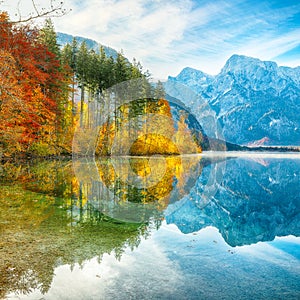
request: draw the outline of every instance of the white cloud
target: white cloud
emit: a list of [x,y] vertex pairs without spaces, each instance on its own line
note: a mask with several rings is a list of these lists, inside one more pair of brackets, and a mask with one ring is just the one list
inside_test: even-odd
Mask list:
[[268,37],[270,36],[263,36],[257,39],[253,40],[239,48],[238,51],[240,54],[244,54],[255,57],[258,57],[262,59],[272,59],[294,48],[300,44],[299,38],[300,34],[300,29],[283,34],[279,37],[275,36]]
[[[153,73],[159,68],[154,62],[157,58],[160,60],[168,61],[168,57],[174,50],[172,49],[174,41],[181,41],[189,22],[189,16],[192,5],[192,1],[145,1],[139,0],[105,1],[92,0],[88,2],[88,6],[83,7],[79,5],[73,7],[73,11],[65,17],[60,19],[55,20],[57,30],[69,33],[88,37],[99,41],[103,44],[108,45],[118,50],[123,49],[126,56],[131,60],[134,56],[144,64],[146,68],[152,69]],[[74,1],[68,0],[66,4],[70,4]],[[148,63],[150,57],[153,63]]]
[[[300,4],[294,1],[291,5],[279,3],[276,8],[276,2],[260,1],[253,5],[253,1],[229,1],[223,0],[213,1],[205,0],[200,2],[193,0],[170,1],[166,0],[93,0],[87,1],[65,0],[65,8],[72,8],[72,12],[61,18],[54,19],[57,30],[94,39],[105,45],[109,45],[117,50],[123,49],[126,56],[130,59],[134,57],[141,61],[143,65],[153,73],[154,77],[166,77],[180,72],[183,67],[188,66],[197,68],[211,74],[216,74],[224,64],[227,58],[236,53],[271,60],[299,45],[299,20],[295,17],[300,11]],[[280,63],[297,64],[297,60],[280,59]],[[49,4],[49,0],[35,0],[39,3]],[[28,3],[32,0],[21,0],[21,4]],[[11,1],[4,1],[17,4],[19,0]]]

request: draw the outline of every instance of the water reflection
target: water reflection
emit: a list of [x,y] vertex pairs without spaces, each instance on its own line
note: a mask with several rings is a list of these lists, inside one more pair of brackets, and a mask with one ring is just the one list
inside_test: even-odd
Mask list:
[[151,219],[164,218],[164,209],[171,203],[178,201],[188,194],[200,176],[203,168],[211,163],[211,159],[201,159],[201,156],[179,156],[161,157],[128,158],[114,158],[108,159],[103,158],[96,161],[84,160],[86,159],[73,161],[73,164],[76,177],[80,184],[82,191],[83,203],[87,202],[100,211],[112,218],[127,222],[146,222]]
[[272,240],[277,236],[299,235],[300,207],[300,159],[258,159],[232,158],[225,161],[225,157],[213,158],[197,156],[176,157],[129,158],[125,160],[120,158],[102,159],[95,161],[45,161],[10,163],[3,164],[1,170],[0,219],[0,298],[15,292],[29,293],[34,289],[39,289],[43,294],[48,291],[53,280],[54,271],[57,266],[67,264],[72,268],[82,265],[88,260],[95,259],[99,262],[106,253],[112,254],[119,260],[126,249],[136,249],[142,240],[147,238],[160,227],[163,219],[169,224],[175,224],[182,233],[191,233],[210,226],[216,227],[228,245],[237,246]]
[[76,264],[82,264],[87,260],[95,257],[100,261],[104,253],[113,253],[118,260],[127,247],[133,249],[139,245],[141,238],[147,237],[152,227],[157,228],[160,224],[160,219],[146,224],[119,223],[106,216],[84,200],[85,194],[83,183],[77,181],[72,170],[72,163],[68,161],[44,161],[30,164],[26,163],[15,164],[7,163],[3,165],[1,174],[2,184],[0,198],[0,281],[0,299],[10,292],[30,293],[34,289],[39,289],[42,293],[46,293],[50,287],[53,279],[54,270],[58,265],[67,264],[72,267]]
[[[300,235],[300,159],[272,159],[268,158],[257,160],[240,158],[228,160],[222,183],[217,192],[205,208],[199,208],[197,193],[202,189],[204,173],[198,180],[188,197],[184,197],[180,202],[169,206],[165,213],[167,222],[176,224],[183,233],[189,233],[197,231],[208,226],[214,226],[218,229],[227,243],[232,246],[239,246],[252,244],[261,241],[271,241],[277,236]],[[207,172],[211,165],[203,171]]]

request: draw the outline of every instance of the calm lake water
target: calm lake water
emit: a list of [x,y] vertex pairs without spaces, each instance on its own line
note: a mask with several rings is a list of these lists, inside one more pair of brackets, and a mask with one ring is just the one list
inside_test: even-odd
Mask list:
[[273,154],[243,153],[243,156],[206,154],[191,156],[98,159],[94,160],[9,162],[1,165],[0,224],[0,298],[9,299],[300,299],[300,156],[296,154],[277,155]]

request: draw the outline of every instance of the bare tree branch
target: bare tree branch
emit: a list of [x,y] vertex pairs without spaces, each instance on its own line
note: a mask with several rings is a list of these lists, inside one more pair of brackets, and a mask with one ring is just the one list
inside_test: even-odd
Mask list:
[[[32,0],[32,4],[34,8],[36,14],[37,14],[38,16],[39,12],[37,8],[34,0]],[[51,2],[52,2],[52,1],[51,0]]]
[[[32,8],[33,11],[26,16],[22,15],[21,8],[20,8],[22,0],[18,1],[16,16],[18,16],[18,20],[14,20],[10,21],[10,23],[15,24],[22,23],[26,23],[36,19],[47,17],[47,18],[60,17],[66,14],[71,10],[64,7],[64,2],[61,0],[55,1],[57,0],[49,0],[49,2],[48,7],[39,7],[38,2],[38,0],[31,0]],[[0,12],[1,10],[1,6],[4,6],[5,0],[0,0]]]

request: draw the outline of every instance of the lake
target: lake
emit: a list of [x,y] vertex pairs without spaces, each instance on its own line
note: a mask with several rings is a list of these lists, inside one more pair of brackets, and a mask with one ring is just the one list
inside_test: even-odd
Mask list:
[[300,299],[300,154],[251,153],[227,153],[205,153],[201,155],[103,158],[96,159],[46,160],[8,162],[1,164],[0,225],[0,298],[7,299],[266,299]]

